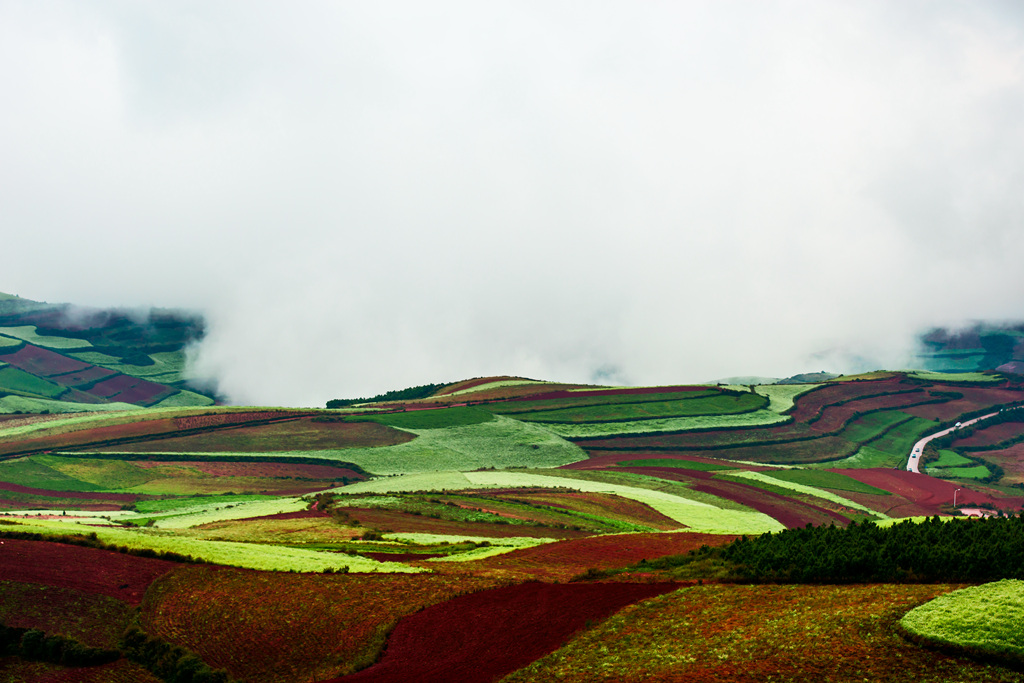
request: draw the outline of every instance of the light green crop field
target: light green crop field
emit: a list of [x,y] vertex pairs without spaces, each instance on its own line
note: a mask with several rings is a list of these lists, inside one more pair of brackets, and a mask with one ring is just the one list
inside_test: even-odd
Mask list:
[[1001,655],[1008,655],[1019,661],[1024,660],[1024,580],[1005,580],[962,589],[938,597],[908,612],[899,623],[909,632],[931,641]]
[[550,431],[567,438],[599,437],[626,434],[639,434],[756,426],[776,424],[786,422],[792,419],[769,409],[763,409],[753,412],[730,415],[716,415],[685,417],[663,418],[623,422],[578,424],[549,424],[545,425]]
[[30,394],[34,397],[41,397],[45,399],[54,399],[66,391],[65,387],[35,376],[17,368],[8,366],[0,369],[0,390],[11,392]]
[[160,530],[85,526],[69,522],[42,520],[21,521],[7,529],[54,535],[96,533],[98,538],[106,543],[126,546],[130,548],[173,552],[200,558],[213,563],[245,568],[273,571],[323,572],[328,569],[336,570],[348,567],[352,572],[416,573],[426,571],[398,562],[381,563],[368,558],[338,553],[322,552],[281,546],[195,539],[179,536]]
[[967,479],[983,479],[990,476],[991,472],[983,465],[978,465],[970,467],[928,468],[928,472],[934,476],[944,478]]
[[853,469],[883,467],[888,468],[905,465],[915,442],[937,428],[937,422],[917,417],[898,424],[860,448],[854,455],[842,459],[808,465],[812,468],[822,468]]
[[676,417],[735,415],[764,409],[765,402],[763,397],[747,392],[737,395],[725,394],[716,392],[710,395],[700,392],[694,397],[683,397],[669,400],[615,403],[604,405],[594,405],[516,414],[518,419],[542,423],[570,423],[575,424],[597,422],[639,420]]
[[939,459],[927,462],[926,465],[929,469],[932,468],[955,467],[974,464],[974,462],[952,450],[944,449],[939,451]]
[[120,358],[94,351],[70,352],[68,355],[84,362],[90,363],[132,376],[141,377],[154,381],[168,383],[180,381],[185,367],[185,353],[181,350],[169,352],[158,352],[149,354],[150,358],[155,362],[151,365],[135,365],[125,364]]
[[[417,435],[416,439],[399,445],[368,448],[350,448],[331,450],[273,452],[275,458],[310,457],[354,463],[368,471],[380,475],[404,474],[417,472],[469,470],[486,467],[504,468],[513,467],[555,467],[587,459],[586,453],[577,446],[561,438],[542,427],[495,415],[492,421],[442,429],[404,429]],[[212,456],[257,455],[253,453],[207,453]]]
[[773,478],[792,483],[796,483],[814,487],[868,494],[883,495],[892,495],[887,491],[868,485],[841,473],[817,470],[798,468],[791,469],[766,473]]
[[156,408],[187,407],[210,406],[214,404],[214,400],[204,395],[186,390],[180,390],[180,391],[160,401],[151,407]]
[[820,384],[773,384],[769,385],[755,385],[755,392],[769,398],[769,410],[781,414],[792,408],[797,397],[820,386]]
[[0,333],[8,336],[17,338],[29,343],[39,346],[52,349],[67,349],[88,348],[93,345],[86,340],[66,337],[50,336],[43,336],[36,334],[36,326],[19,326],[17,327],[0,327]]
[[0,349],[7,347],[13,347],[18,346],[24,341],[20,339],[2,335],[0,335]]
[[180,514],[167,514],[158,517],[150,515],[155,520],[153,526],[157,528],[170,529],[185,529],[209,523],[265,516],[306,509],[307,503],[299,498],[280,498],[236,503],[218,503]]
[[338,489],[337,493],[389,492],[430,490],[431,484],[445,489],[538,487],[543,488],[564,487],[586,492],[611,493],[643,503],[695,532],[730,534],[754,534],[780,530],[785,527],[772,518],[757,511],[731,509],[657,490],[590,480],[522,472],[498,471],[452,472],[435,480],[422,476],[398,477],[362,482]]
[[993,383],[1003,381],[999,375],[976,372],[949,373],[925,371],[921,370],[908,373],[908,377],[931,381],[944,382],[961,382],[984,383]]
[[[46,399],[33,398],[9,395],[0,397],[0,413],[59,413],[112,412],[142,410],[142,408],[133,404],[121,403],[88,404]],[[0,429],[0,436],[9,434],[8,430]]]
[[728,478],[748,479],[792,490],[796,492],[822,498],[841,505],[864,512],[882,519],[888,519],[887,515],[845,498],[826,490],[778,478],[780,473],[774,472],[770,474],[765,472],[740,471],[721,476]]
[[897,425],[910,420],[911,416],[898,411],[882,411],[865,415],[849,423],[842,431],[841,436],[849,441],[856,443],[862,443],[876,438]]
[[391,540],[422,545],[434,545],[446,542],[452,544],[468,542],[489,544],[478,548],[433,559],[428,561],[455,562],[478,560],[520,549],[552,542],[556,539],[527,537],[484,537],[461,535],[447,535],[423,533],[390,533],[382,535],[385,540]]

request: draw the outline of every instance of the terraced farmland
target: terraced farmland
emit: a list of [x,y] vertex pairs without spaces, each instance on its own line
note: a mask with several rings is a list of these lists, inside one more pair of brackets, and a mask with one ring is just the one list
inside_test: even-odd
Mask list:
[[[0,398],[40,401],[42,388],[52,385],[56,397],[101,400],[119,395],[168,406],[100,414],[4,416],[0,425],[0,591],[6,598],[0,621],[137,653],[117,639],[130,620],[129,606],[144,603],[136,641],[173,649],[177,658],[226,670],[239,680],[290,683],[352,674],[352,680],[480,680],[481,672],[521,680],[735,680],[739,674],[794,680],[876,680],[899,662],[907,669],[890,680],[1014,680],[1011,670],[924,651],[902,639],[896,622],[911,608],[957,586],[818,586],[692,585],[696,578],[723,576],[719,562],[738,537],[771,539],[812,526],[860,529],[862,521],[957,513],[953,505],[1013,513],[1023,509],[1020,423],[1008,418],[934,442],[922,460],[931,476],[905,471],[914,442],[961,419],[1024,402],[1024,386],[1014,377],[968,383],[920,374],[886,373],[800,385],[607,388],[554,384],[516,378],[483,378],[449,385],[424,398],[372,402],[325,411],[253,408],[169,407],[177,394],[144,394],[175,367],[175,358],[149,348],[151,375],[127,377],[128,365],[96,345],[75,350],[78,359],[20,342],[0,348],[0,372],[25,381],[26,395]],[[0,658],[0,676],[79,676],[52,663],[31,671],[22,657]],[[679,576],[661,567],[667,558],[706,548],[709,555]],[[552,616],[551,605],[586,593],[600,610],[572,598],[572,617]],[[115,680],[133,670],[102,665],[87,675]],[[480,643],[480,653],[453,650],[451,637]],[[548,608],[523,609],[524,595],[546,596]],[[972,546],[967,562],[1000,568]],[[37,538],[93,544],[87,549]]]

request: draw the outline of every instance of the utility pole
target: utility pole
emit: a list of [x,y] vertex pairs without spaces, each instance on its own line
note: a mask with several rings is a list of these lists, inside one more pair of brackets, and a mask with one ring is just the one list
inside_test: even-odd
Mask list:
[[954,492],[954,497],[953,504],[954,510],[956,507],[956,503],[957,493],[962,489],[957,488]]

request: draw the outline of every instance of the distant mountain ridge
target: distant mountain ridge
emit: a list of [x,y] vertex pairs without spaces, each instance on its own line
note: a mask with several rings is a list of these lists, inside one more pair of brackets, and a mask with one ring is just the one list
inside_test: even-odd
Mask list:
[[154,309],[144,310],[84,308],[68,304],[51,304],[0,292],[0,413],[25,412],[58,412],[156,406],[212,405],[215,397],[190,384],[185,375],[185,347],[202,339],[206,323],[201,316],[190,312]]

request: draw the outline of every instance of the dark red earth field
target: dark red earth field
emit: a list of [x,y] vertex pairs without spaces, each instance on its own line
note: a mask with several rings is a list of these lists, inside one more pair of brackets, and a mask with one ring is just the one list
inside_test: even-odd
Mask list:
[[112,402],[123,402],[144,405],[151,405],[177,391],[171,387],[128,375],[118,374],[108,379],[104,379],[84,390],[84,392]]
[[359,673],[333,680],[338,683],[476,683],[495,680],[554,650],[589,623],[603,619],[626,605],[674,590],[678,584],[631,584],[627,583],[561,584],[527,583],[463,596],[428,608],[399,622],[389,638],[384,656],[379,663]]
[[50,542],[0,538],[0,580],[15,581],[69,588],[87,593],[94,593],[116,598],[132,605],[140,604],[147,587],[158,577],[181,565],[172,562],[123,554],[117,552]]
[[[219,429],[186,435],[141,441],[105,449],[118,452],[259,452],[318,450],[396,445],[414,439],[415,435],[374,422],[317,422],[310,419],[283,419],[267,424]],[[180,418],[174,421],[183,429],[200,429],[220,426],[231,423]],[[253,414],[248,420],[236,419],[240,422],[268,418]],[[197,416],[205,419],[219,416]]]
[[957,439],[952,445],[956,448],[963,447],[992,446],[1017,437],[1024,433],[1024,422],[1003,422],[976,431],[969,437]]
[[947,385],[937,384],[932,387],[933,391],[957,392],[964,396],[960,399],[954,399],[944,403],[939,403],[906,409],[907,413],[916,416],[936,420],[953,420],[964,413],[1021,400],[1021,385],[1017,383],[1005,383],[997,387],[983,387]]
[[970,505],[989,504],[999,508],[1013,507],[1019,509],[1024,503],[1024,496],[1016,497],[997,497],[984,493],[965,488],[957,484],[921,474],[900,470],[874,468],[872,469],[854,469],[834,470],[864,483],[898,494],[931,514],[948,514],[952,506],[955,490],[960,489],[957,498],[958,505]]
[[372,508],[347,507],[345,510],[351,519],[359,521],[360,525],[368,529],[400,533],[421,533],[491,537],[497,538],[518,536],[548,538],[577,538],[588,535],[590,532],[558,528],[550,526],[539,526],[527,524],[499,524],[487,522],[470,522],[438,519],[423,515],[415,515],[401,511]]
[[1006,484],[1013,484],[1024,483],[1024,443],[1019,443],[1004,449],[996,450],[987,450],[972,454],[981,457],[986,461],[993,463],[1003,469],[1004,475],[1000,482]]
[[737,537],[733,536],[685,532],[625,534],[595,536],[531,547],[471,562],[461,563],[464,567],[448,566],[435,568],[445,571],[459,571],[463,569],[499,571],[506,575],[552,581],[564,581],[581,574],[592,568],[603,569],[619,568],[634,564],[641,560],[686,553],[704,545],[715,546],[727,543]]
[[94,366],[30,344],[27,344],[14,352],[0,355],[0,360],[32,374],[42,377],[50,377],[63,374],[83,371]]

